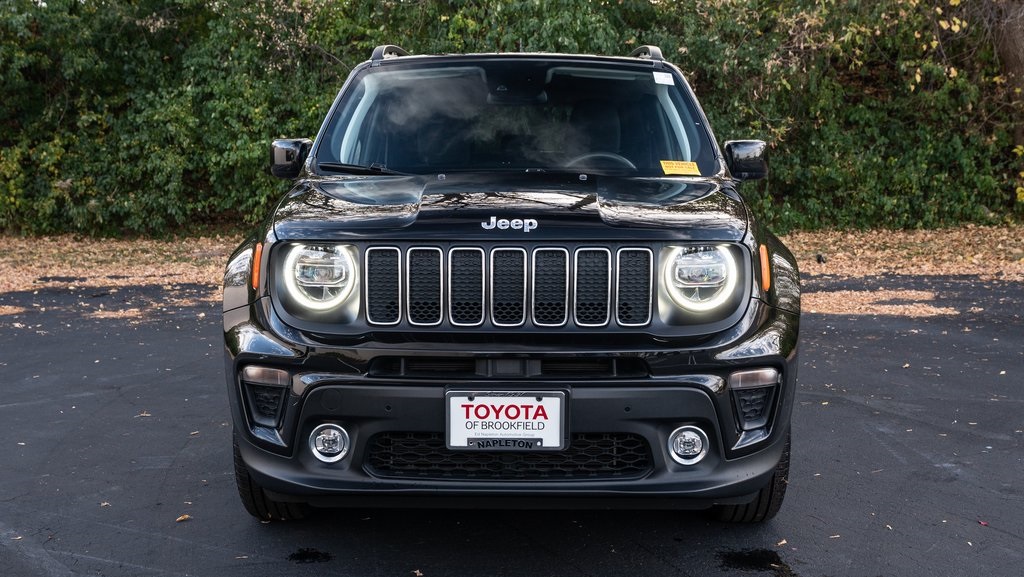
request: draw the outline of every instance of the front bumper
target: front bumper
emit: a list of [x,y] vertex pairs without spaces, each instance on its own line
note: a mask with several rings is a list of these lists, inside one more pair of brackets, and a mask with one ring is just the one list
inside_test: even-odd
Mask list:
[[[631,507],[702,507],[718,503],[745,503],[768,483],[782,455],[788,433],[796,379],[796,339],[798,316],[765,306],[751,307],[751,315],[737,329],[742,338],[728,338],[698,347],[603,347],[478,345],[396,339],[397,345],[371,340],[347,346],[307,346],[281,337],[272,309],[259,301],[252,306],[225,312],[227,382],[239,452],[253,479],[278,499],[328,505],[423,504],[442,506],[481,502],[490,506],[519,506],[525,500],[539,499],[554,506],[611,506],[620,501]],[[448,390],[509,391],[564,391],[569,445],[617,435],[640,441],[643,461],[622,469],[582,466],[575,469],[535,467],[507,476],[486,473],[488,469],[424,463],[418,471],[415,456],[405,455],[401,466],[392,466],[395,454],[379,455],[394,435],[433,445],[430,454],[437,459],[450,458],[442,446],[446,427],[445,395]],[[488,373],[425,376],[412,373],[375,371],[378,360],[391,359],[525,359],[524,366],[547,359],[590,358],[626,359],[646,366],[645,374],[612,374],[584,379],[532,374],[510,378]],[[730,375],[745,369],[774,368],[781,376],[771,395],[765,426],[745,432],[729,382]],[[281,390],[280,411],[272,426],[254,420],[252,395],[239,375],[250,365],[287,371],[291,381]],[[352,445],[344,460],[324,464],[310,452],[308,440],[313,429],[324,422],[344,426]],[[671,432],[684,425],[697,426],[709,436],[708,456],[694,465],[682,465],[670,458],[668,440]],[[614,460],[614,449],[596,455],[598,461]]]

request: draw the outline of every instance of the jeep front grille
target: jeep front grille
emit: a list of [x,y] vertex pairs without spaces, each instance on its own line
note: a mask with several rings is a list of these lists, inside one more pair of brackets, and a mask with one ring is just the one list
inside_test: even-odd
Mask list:
[[580,327],[603,327],[613,322],[622,327],[646,326],[651,320],[653,280],[653,252],[647,248],[621,248],[615,251],[604,248],[541,247],[530,251],[521,247],[453,247],[446,252],[439,248],[414,246],[402,249],[395,247],[376,247],[367,249],[365,255],[365,287],[367,320],[374,325],[398,325],[404,321],[413,326],[437,326],[445,323],[460,327],[477,327],[488,323],[495,327],[518,327],[530,324],[540,327],[560,327],[571,323]]

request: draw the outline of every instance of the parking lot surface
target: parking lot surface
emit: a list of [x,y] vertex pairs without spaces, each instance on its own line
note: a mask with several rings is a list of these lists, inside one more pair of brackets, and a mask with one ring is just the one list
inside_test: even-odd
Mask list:
[[[209,287],[194,285],[77,287],[73,277],[0,297],[0,576],[316,575],[421,577],[502,575],[557,576],[933,576],[950,575],[1018,576],[1024,561],[1024,286],[969,277],[886,276],[852,280],[820,276],[805,279],[806,294],[883,295],[874,309],[848,314],[817,312],[805,303],[789,494],[778,518],[757,527],[712,522],[698,514],[658,511],[323,510],[304,522],[263,524],[246,514],[237,498],[232,471],[231,436],[224,380],[219,304]],[[914,317],[899,313],[904,305],[916,305]]]

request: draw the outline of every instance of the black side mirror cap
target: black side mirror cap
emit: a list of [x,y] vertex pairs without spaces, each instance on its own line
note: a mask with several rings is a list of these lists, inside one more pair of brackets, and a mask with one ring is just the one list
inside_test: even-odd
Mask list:
[[272,142],[270,149],[270,171],[273,176],[284,179],[295,179],[301,171],[312,146],[312,140],[305,138],[303,139],[277,139]]
[[743,181],[763,179],[768,175],[768,169],[765,156],[766,142],[759,140],[737,140],[725,142],[724,152],[726,163],[733,178]]

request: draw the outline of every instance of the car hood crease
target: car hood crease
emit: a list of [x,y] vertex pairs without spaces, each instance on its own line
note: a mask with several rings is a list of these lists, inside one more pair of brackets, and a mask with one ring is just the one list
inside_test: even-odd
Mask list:
[[704,240],[739,241],[748,229],[745,205],[717,179],[592,177],[575,183],[563,176],[511,178],[455,178],[440,180],[436,176],[387,176],[311,178],[300,182],[278,208],[274,224],[277,235],[283,239],[309,238],[310,234],[344,237],[355,234],[426,227],[444,222],[446,227],[461,223],[473,224],[494,216],[501,218],[543,218],[544,224],[567,227],[596,226],[645,229],[651,232],[671,231],[673,235]]

